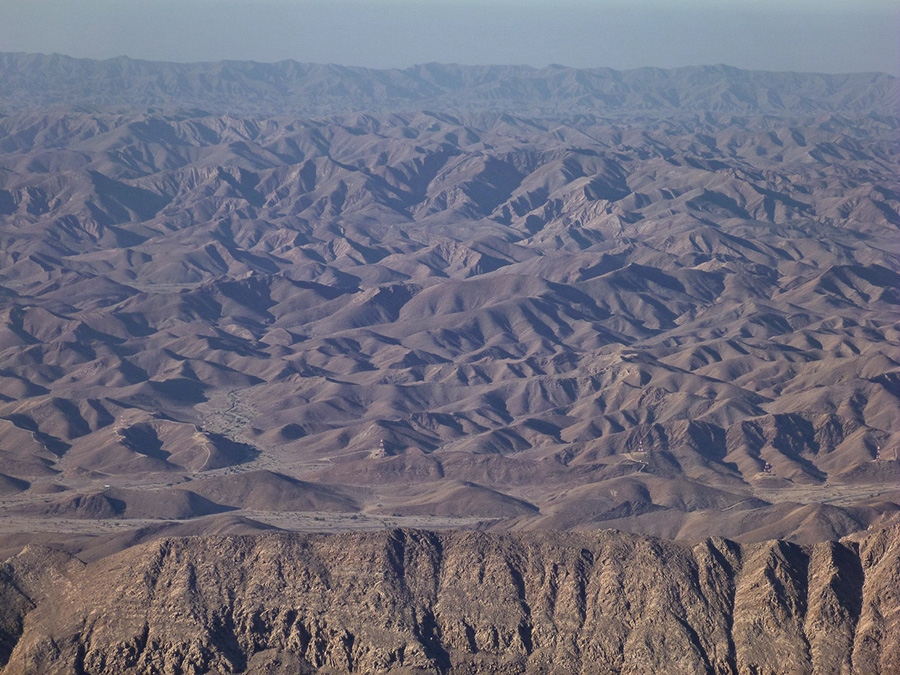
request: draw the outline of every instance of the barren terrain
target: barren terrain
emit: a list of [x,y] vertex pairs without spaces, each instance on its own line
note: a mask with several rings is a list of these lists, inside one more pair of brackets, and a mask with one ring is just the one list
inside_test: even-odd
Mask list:
[[[687,540],[714,535],[749,541],[785,538],[807,543],[840,537],[895,517],[900,507],[900,267],[897,80],[886,76],[769,75],[718,68],[624,72],[429,66],[402,72],[236,64],[183,66],[2,55],[0,137],[0,510],[4,549],[14,554],[26,540],[106,551],[121,529],[368,529],[394,525],[511,530],[611,528]],[[104,91],[116,67],[122,85]]]
[[296,672],[888,673],[897,671],[900,470],[900,86],[890,76],[757,73],[723,67],[628,71],[427,65],[391,71],[286,63],[169,64],[0,53],[0,561],[0,669],[3,673]]

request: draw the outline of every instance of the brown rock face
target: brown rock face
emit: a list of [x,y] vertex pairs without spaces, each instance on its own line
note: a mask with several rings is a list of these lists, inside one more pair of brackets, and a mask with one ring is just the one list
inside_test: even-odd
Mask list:
[[[365,534],[182,538],[136,547],[83,568],[57,554],[44,560],[32,550],[6,562],[2,570],[4,600],[18,593],[23,601],[8,606],[2,626],[5,645],[14,645],[2,675],[26,673],[563,673],[897,673],[900,665],[894,646],[900,643],[900,529],[892,528],[809,547],[778,541],[743,546],[718,538],[691,545],[614,532],[493,534],[472,532],[438,533],[402,530]],[[35,598],[21,579],[33,578],[39,568],[47,576],[41,587],[53,590]]]

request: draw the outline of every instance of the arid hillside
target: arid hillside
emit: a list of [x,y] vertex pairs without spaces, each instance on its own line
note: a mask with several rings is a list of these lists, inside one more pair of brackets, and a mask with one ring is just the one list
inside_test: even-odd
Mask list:
[[900,505],[900,244],[897,79],[880,75],[833,76],[751,73],[723,67],[629,72],[437,66],[390,72],[280,64],[155,64],[6,54],[0,62],[0,550],[13,555],[27,542],[61,545],[90,559],[160,534],[407,527],[519,530],[617,529],[689,541],[717,535],[748,543],[780,538],[806,544],[834,539],[896,518]]
[[170,539],[139,546],[88,565],[61,553],[32,547],[0,565],[0,664],[4,675],[46,674],[215,673],[291,674],[306,673],[662,673],[673,674],[896,673],[900,668],[896,646],[900,637],[900,534],[896,528],[806,547],[780,541],[740,545],[718,538],[687,545],[616,532],[495,534],[472,532],[436,533],[408,530],[322,535],[276,535]]

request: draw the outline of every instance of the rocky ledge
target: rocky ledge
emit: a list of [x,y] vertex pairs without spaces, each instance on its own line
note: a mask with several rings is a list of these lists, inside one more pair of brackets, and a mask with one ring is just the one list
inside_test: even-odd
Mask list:
[[34,673],[495,673],[900,673],[900,610],[900,526],[806,547],[783,541],[741,545],[714,537],[691,545],[611,531],[502,533],[400,531],[327,535],[277,534],[169,539],[135,547],[87,565],[62,553],[31,547],[0,565],[0,656],[3,675]]

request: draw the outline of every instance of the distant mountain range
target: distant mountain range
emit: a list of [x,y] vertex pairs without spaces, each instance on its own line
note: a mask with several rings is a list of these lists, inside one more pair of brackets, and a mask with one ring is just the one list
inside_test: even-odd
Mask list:
[[86,110],[147,106],[166,110],[198,108],[213,114],[321,116],[340,113],[433,110],[444,112],[500,112],[529,116],[588,113],[606,116],[706,112],[748,115],[871,114],[896,115],[900,91],[897,78],[881,73],[837,75],[745,71],[723,65],[666,70],[651,68],[623,71],[550,66],[540,69],[524,66],[465,66],[430,63],[405,69],[380,70],[332,65],[305,64],[289,61],[269,64],[237,61],[185,64],[151,62],[122,58],[99,61],[55,55],[0,53],[0,112],[39,107],[80,107]]

